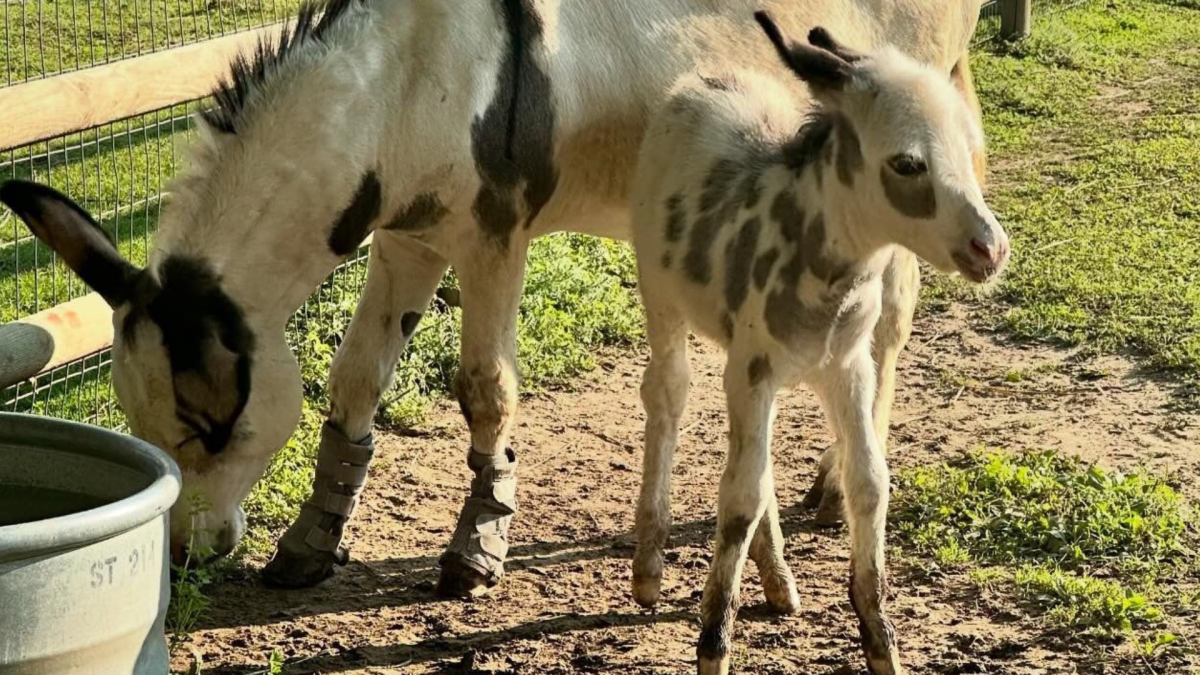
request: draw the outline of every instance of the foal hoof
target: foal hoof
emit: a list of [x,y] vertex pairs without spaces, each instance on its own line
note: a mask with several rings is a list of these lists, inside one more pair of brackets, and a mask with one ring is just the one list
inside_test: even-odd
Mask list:
[[456,556],[450,555],[443,561],[436,591],[438,595],[445,598],[464,599],[476,598],[485,594],[497,583],[498,579],[482,574],[472,566],[462,561]]
[[826,491],[820,502],[816,513],[814,517],[814,522],[818,527],[827,528],[835,528],[840,526],[843,522],[842,500],[839,493],[831,492]]
[[817,508],[822,502],[824,495],[823,479],[819,477],[808,491],[802,501],[802,507],[809,510]]
[[339,558],[332,552],[314,551],[309,555],[300,555],[281,548],[262,570],[261,575],[265,584],[271,587],[285,589],[301,589],[315,586],[333,575],[335,566],[340,564]]
[[698,675],[728,675],[730,668],[730,660],[728,656],[721,656],[717,657],[699,657],[697,671]]
[[632,583],[632,592],[635,602],[642,607],[648,609],[652,608],[659,603],[661,595],[661,577],[641,576],[635,574]]
[[786,575],[780,574],[762,577],[762,581],[764,593],[769,606],[776,612],[783,615],[793,615],[799,612],[800,602],[794,580],[789,571]]

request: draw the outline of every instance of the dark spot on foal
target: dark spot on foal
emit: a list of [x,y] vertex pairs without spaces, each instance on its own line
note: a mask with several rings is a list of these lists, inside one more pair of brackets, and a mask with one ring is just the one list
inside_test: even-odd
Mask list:
[[747,173],[737,189],[736,198],[742,209],[752,209],[756,207],[761,199],[762,195],[762,187],[760,183],[761,175],[761,170],[752,170]]
[[715,163],[705,180],[700,202],[700,212],[710,212],[716,210],[727,198],[729,190],[734,182],[741,172],[741,166],[737,161],[727,158],[722,158]]
[[787,242],[799,242],[803,236],[805,213],[797,204],[796,194],[789,189],[785,189],[777,194],[771,206],[770,215],[780,228],[780,233]]
[[760,291],[764,290],[780,254],[778,248],[772,248],[758,257],[754,264],[753,275],[755,286]]
[[899,212],[908,217],[918,219],[933,219],[937,211],[936,198],[933,185],[928,176],[913,178],[906,178],[896,175],[886,167],[881,167],[881,180],[888,202]]
[[722,549],[731,549],[740,547],[749,535],[749,530],[753,520],[749,516],[739,515],[731,518],[722,526],[720,533],[720,540]]
[[748,376],[749,382],[752,387],[756,387],[772,375],[772,367],[769,358],[764,355],[753,358],[748,367]]
[[810,166],[816,166],[819,170],[822,153],[828,149],[834,125],[832,115],[819,113],[811,116],[807,119],[793,138],[783,145],[782,149],[784,165],[798,177]]
[[663,253],[661,260],[661,266],[665,269],[671,269],[673,262],[673,258],[672,253],[670,251]]
[[736,215],[738,203],[729,198],[730,191],[741,170],[739,163],[724,157],[716,162],[705,180],[700,199],[700,214],[692,229],[683,263],[684,271],[691,281],[701,284],[708,284],[712,276],[710,251],[722,227]]
[[412,202],[398,212],[383,228],[388,230],[403,231],[419,231],[433,227],[449,213],[436,194],[426,193],[417,196]]
[[719,616],[710,624],[706,624],[702,629],[697,648],[697,656],[701,659],[713,661],[724,658],[728,654],[730,645],[729,620],[723,616]]
[[406,312],[401,318],[401,323],[400,321],[402,335],[406,339],[412,335],[423,315],[421,312]]
[[847,187],[852,187],[855,174],[863,170],[865,162],[858,136],[847,119],[843,116],[839,116],[835,124],[837,132],[837,173],[840,182]]
[[725,296],[727,308],[736,314],[748,296],[752,269],[762,223],[759,217],[753,217],[745,222],[735,238],[729,241],[725,254]]
[[683,237],[686,226],[685,219],[686,215],[683,209],[683,194],[675,194],[666,201],[667,219],[665,230],[665,235],[668,242],[675,243],[680,241]]
[[367,235],[380,212],[382,187],[375,171],[367,171],[362,178],[358,187],[350,202],[342,211],[329,234],[328,245],[331,251],[339,257],[348,255],[358,248]]
[[734,334],[734,327],[733,316],[727,312],[722,315],[721,324],[722,332],[727,340],[732,341]]
[[482,116],[475,119],[471,131],[473,157],[483,183],[472,210],[481,228],[502,246],[507,246],[520,218],[517,201],[519,187],[523,184],[525,226],[529,227],[552,196],[557,186],[558,171],[553,158],[555,125],[551,88],[548,75],[534,55],[534,46],[543,40],[543,21],[531,0],[503,0],[500,4],[503,19],[508,36],[508,47],[499,69],[494,98]]
[[837,304],[823,302],[813,307],[799,300],[798,291],[802,276],[807,272],[831,284],[843,278],[848,272],[848,265],[824,254],[823,250],[826,236],[823,215],[818,213],[802,227],[797,222],[803,222],[804,214],[795,207],[793,198],[784,201],[793,206],[773,209],[772,216],[793,219],[779,224],[786,239],[794,245],[792,256],[780,269],[778,277],[781,283],[767,297],[764,317],[769,333],[779,341],[788,343],[796,339],[804,330],[827,325],[836,316]]
[[702,76],[701,79],[704,85],[710,90],[723,91],[731,91],[733,87],[732,83],[727,79],[720,77],[706,76]]

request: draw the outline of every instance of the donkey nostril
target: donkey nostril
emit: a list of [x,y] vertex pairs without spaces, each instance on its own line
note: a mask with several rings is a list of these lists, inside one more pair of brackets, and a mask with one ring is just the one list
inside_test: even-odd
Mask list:
[[989,246],[985,244],[975,237],[971,241],[972,252],[990,260],[993,257]]

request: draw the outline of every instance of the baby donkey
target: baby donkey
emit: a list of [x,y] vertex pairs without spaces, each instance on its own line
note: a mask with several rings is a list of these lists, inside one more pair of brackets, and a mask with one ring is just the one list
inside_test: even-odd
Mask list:
[[885,524],[889,486],[888,470],[872,418],[875,378],[869,343],[881,308],[881,274],[901,246],[944,271],[958,271],[974,283],[998,275],[1009,255],[1008,238],[983,200],[969,150],[982,144],[982,133],[948,77],[892,49],[865,56],[840,45],[821,27],[812,30],[805,45],[784,38],[767,13],[755,15],[785,64],[808,88],[810,100],[798,100],[795,89],[765,74],[737,71],[720,77],[693,75],[682,78],[648,131],[639,162],[633,205],[634,237],[652,355],[641,390],[647,414],[644,482],[637,515],[638,549],[634,563],[634,597],[645,606],[657,602],[670,515],[670,470],[689,379],[686,346],[688,325],[721,342],[729,351],[724,377],[730,426],[727,464],[720,486],[715,555],[703,597],[698,657],[700,674],[726,673],[743,566],[748,554],[758,564],[769,602],[781,611],[795,611],[798,604],[793,577],[785,561],[769,451],[776,390],[804,381],[814,389],[843,448],[838,464],[852,549],[849,590],[871,674],[900,674],[893,627],[885,612]]

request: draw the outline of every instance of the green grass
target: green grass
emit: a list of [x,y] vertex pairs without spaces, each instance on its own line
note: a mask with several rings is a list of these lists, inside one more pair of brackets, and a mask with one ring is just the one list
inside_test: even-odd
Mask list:
[[1168,479],[1139,471],[1128,474],[1102,469],[1050,451],[1017,453],[971,453],[956,463],[900,471],[891,514],[893,533],[903,545],[920,556],[930,558],[943,568],[968,568],[980,589],[1005,589],[1037,613],[1056,631],[1083,631],[1098,637],[1115,638],[1158,626],[1173,612],[1183,616],[1184,589],[1194,589],[1200,580],[1196,549],[1200,536],[1195,511]]
[[[976,52],[974,66],[992,155],[993,181],[989,199],[1013,237],[1014,259],[998,297],[1008,305],[1001,324],[1020,336],[1087,346],[1100,352],[1135,348],[1151,366],[1169,368],[1190,379],[1200,373],[1200,278],[1200,137],[1200,13],[1195,2],[1156,2],[1152,0],[1095,1],[1057,13],[1035,12],[1034,37],[1013,45],[989,45]],[[946,296],[945,284],[935,283],[927,306]]]
[[12,83],[99,64],[129,56],[188,43],[264,24],[291,15],[299,5],[299,0],[153,0],[43,0],[36,2],[5,2],[0,14],[6,30],[0,31],[0,55],[4,60],[6,74],[0,84]]

